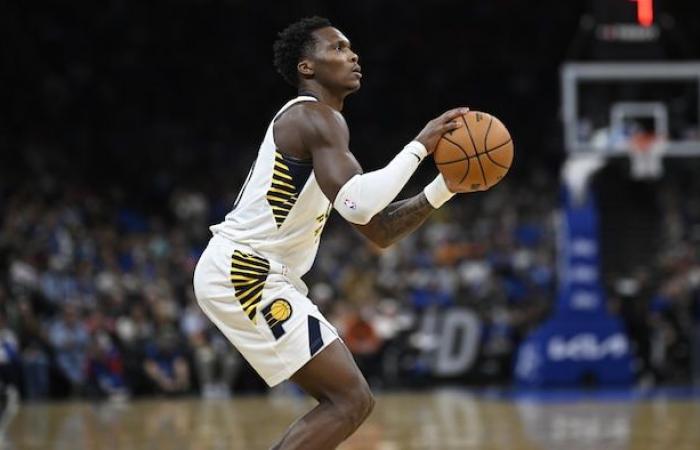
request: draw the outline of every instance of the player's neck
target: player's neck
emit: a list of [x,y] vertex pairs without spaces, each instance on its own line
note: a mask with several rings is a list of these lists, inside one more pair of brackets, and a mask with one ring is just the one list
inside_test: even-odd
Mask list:
[[346,95],[338,95],[317,86],[300,86],[298,93],[299,96],[311,96],[315,98],[320,102],[326,104],[332,108],[340,112],[342,111],[344,104],[344,99]]

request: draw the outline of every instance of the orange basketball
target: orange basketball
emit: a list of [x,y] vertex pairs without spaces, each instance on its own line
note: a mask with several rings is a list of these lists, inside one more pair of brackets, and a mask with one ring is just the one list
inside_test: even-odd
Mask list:
[[512,163],[514,147],[509,132],[499,119],[487,113],[475,111],[470,111],[455,120],[463,121],[463,126],[445,134],[439,140],[434,153],[434,161],[451,189],[463,192],[487,190],[499,182],[507,173]]

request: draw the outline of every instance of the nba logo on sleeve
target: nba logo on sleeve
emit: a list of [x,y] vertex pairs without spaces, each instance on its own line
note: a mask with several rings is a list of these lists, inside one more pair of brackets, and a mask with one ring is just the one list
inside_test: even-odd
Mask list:
[[353,210],[355,210],[357,207],[355,202],[347,198],[345,198],[344,201],[344,205],[349,208]]

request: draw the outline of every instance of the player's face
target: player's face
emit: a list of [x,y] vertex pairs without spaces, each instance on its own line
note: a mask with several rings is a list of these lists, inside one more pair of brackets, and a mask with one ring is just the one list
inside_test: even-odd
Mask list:
[[354,92],[360,88],[360,81],[362,77],[360,65],[358,64],[359,56],[352,51],[349,40],[338,30],[332,27],[324,27],[313,32],[316,39],[315,51],[312,57],[314,72],[314,77],[320,84],[334,88],[339,88],[346,91]]

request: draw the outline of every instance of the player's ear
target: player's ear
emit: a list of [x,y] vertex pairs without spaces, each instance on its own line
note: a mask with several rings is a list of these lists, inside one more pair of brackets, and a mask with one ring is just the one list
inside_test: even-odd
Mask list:
[[313,62],[307,59],[303,59],[298,63],[297,67],[298,71],[302,76],[306,78],[311,77],[314,73]]

